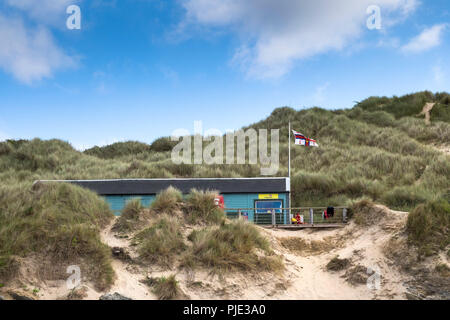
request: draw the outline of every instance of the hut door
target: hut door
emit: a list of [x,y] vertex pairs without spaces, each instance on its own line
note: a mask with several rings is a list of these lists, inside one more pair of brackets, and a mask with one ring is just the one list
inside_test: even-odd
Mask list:
[[272,211],[275,210],[276,216],[276,220],[278,224],[282,224],[284,222],[282,209],[283,201],[281,200],[259,200],[255,202],[255,224],[272,224]]

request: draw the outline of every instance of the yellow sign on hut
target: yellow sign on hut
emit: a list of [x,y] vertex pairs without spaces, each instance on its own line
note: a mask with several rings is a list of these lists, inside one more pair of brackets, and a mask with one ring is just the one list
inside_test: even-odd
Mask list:
[[279,197],[279,195],[277,194],[259,194],[259,199],[265,199],[263,200],[272,199],[278,199]]

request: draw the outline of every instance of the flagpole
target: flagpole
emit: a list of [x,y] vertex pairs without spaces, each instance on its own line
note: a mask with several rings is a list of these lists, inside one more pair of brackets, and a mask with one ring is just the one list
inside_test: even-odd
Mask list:
[[288,146],[289,144],[288,159],[288,168],[289,186],[289,225],[292,221],[291,219],[292,215],[291,208],[292,208],[291,197],[291,123],[289,120],[289,141]]
[[289,153],[288,158],[288,176],[290,179],[291,175],[291,123],[289,120],[289,148],[288,155]]

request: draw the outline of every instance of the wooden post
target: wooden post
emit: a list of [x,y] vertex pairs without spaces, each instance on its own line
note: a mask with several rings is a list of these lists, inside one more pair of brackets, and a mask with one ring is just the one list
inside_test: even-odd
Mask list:
[[276,219],[275,210],[272,210],[272,226],[274,227],[276,224]]
[[238,220],[241,220],[241,211],[242,210],[238,209]]
[[314,224],[314,218],[313,209],[311,208],[309,209],[310,217],[310,224]]
[[343,223],[346,223],[347,221],[347,208],[344,208],[343,211]]

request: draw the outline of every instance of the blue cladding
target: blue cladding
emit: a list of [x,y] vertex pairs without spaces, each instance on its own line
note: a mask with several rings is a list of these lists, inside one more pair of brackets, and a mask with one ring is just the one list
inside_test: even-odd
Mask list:
[[[155,195],[129,195],[125,196],[117,195],[108,195],[104,197],[115,215],[119,216],[127,201],[136,198],[141,198],[143,206],[148,207],[155,200]],[[237,193],[235,194],[223,194],[226,208],[255,208],[255,200],[259,200],[259,193],[249,194],[243,194]],[[288,193],[279,193],[279,199],[283,200],[283,207],[288,207]],[[248,214],[248,221],[254,221],[254,211],[249,209]]]
[[[259,193],[253,194],[223,194],[225,203],[225,207],[229,209],[236,208],[255,208],[255,201],[259,199]],[[283,207],[288,207],[288,194],[279,194],[279,199],[283,201]],[[254,221],[254,210],[250,210],[246,213],[248,213],[248,221]],[[285,218],[285,223],[287,221]]]
[[145,207],[149,207],[152,202],[154,201],[155,197],[154,195],[130,195],[124,196],[116,195],[108,196],[105,196],[106,201],[109,205],[115,216],[121,216],[121,212],[125,206],[127,201],[132,200],[130,199],[140,198],[143,206]]

